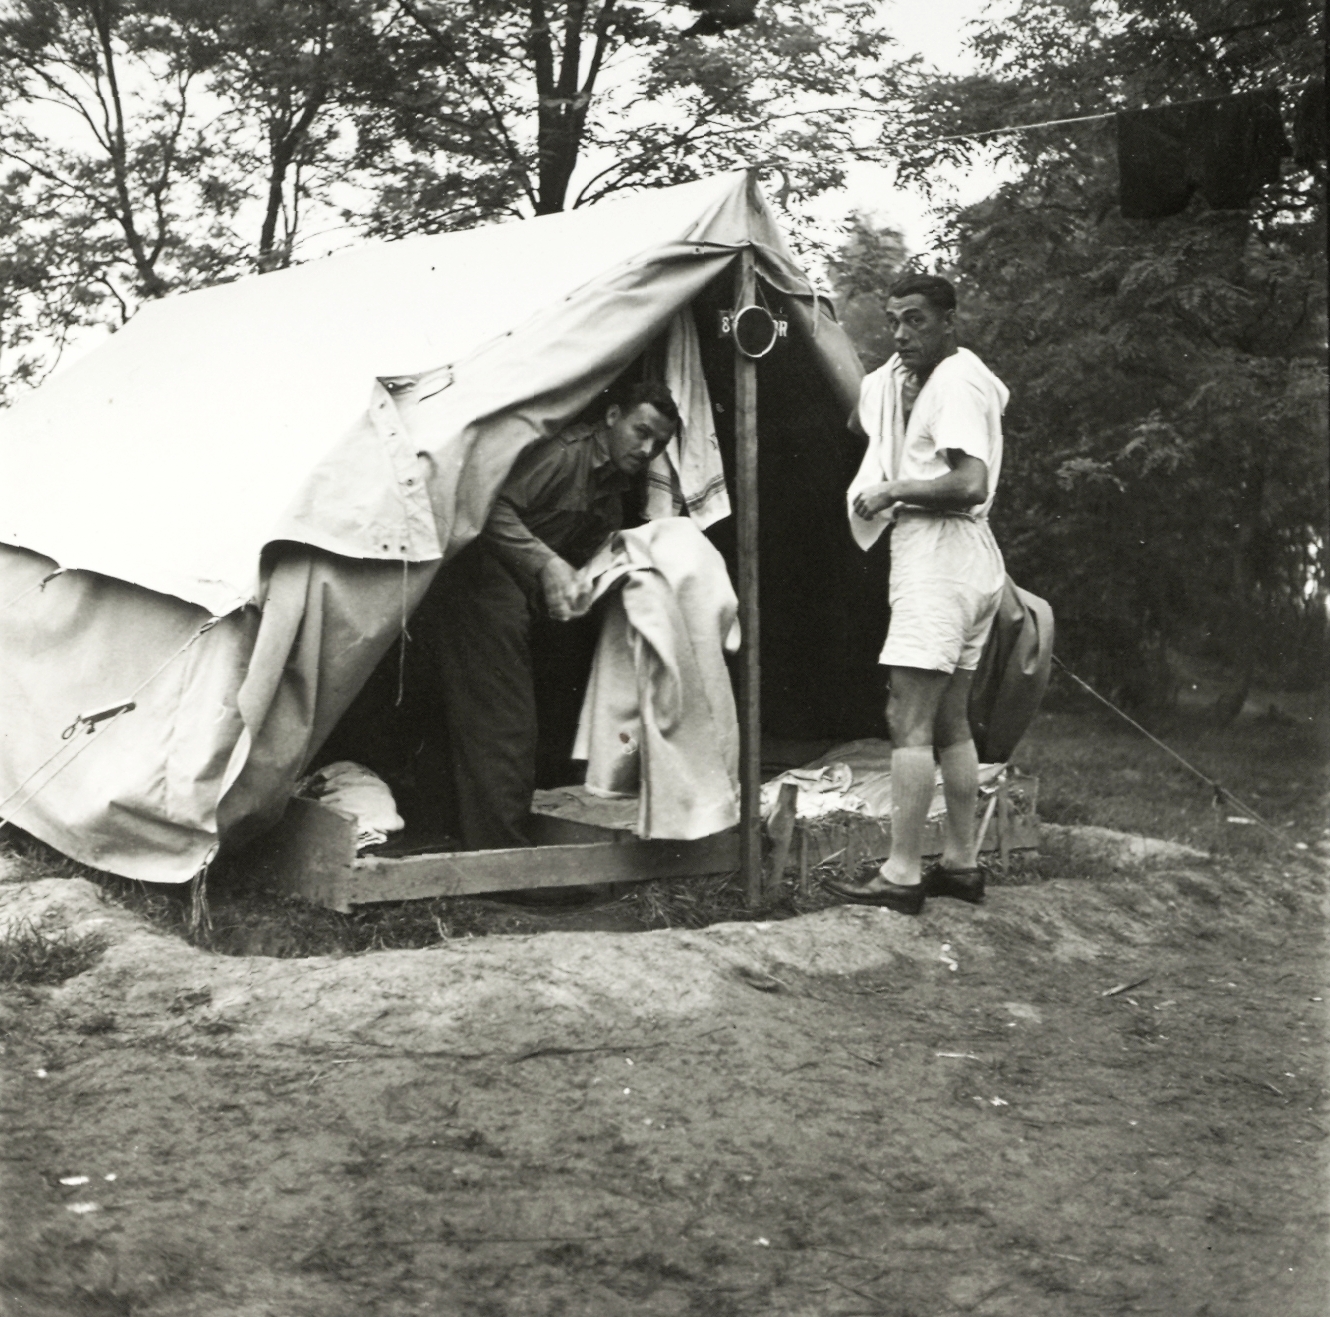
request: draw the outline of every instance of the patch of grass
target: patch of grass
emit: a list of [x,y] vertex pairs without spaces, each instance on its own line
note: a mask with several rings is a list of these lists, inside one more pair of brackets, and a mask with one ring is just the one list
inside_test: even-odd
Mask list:
[[742,877],[738,872],[692,878],[656,880],[636,885],[624,898],[644,928],[698,928],[729,919],[750,918],[751,914],[746,907]]
[[766,892],[764,899],[755,909],[748,906],[744,881],[739,872],[690,878],[662,879],[636,885],[622,898],[644,929],[699,928],[726,921],[768,920],[787,918],[843,903],[840,898],[824,889],[818,879],[824,875],[844,880],[846,875],[839,860],[832,860],[810,871],[808,886],[802,890],[791,871]]
[[510,912],[480,900],[442,898],[357,907],[347,915],[296,899],[278,899],[223,882],[209,881],[210,927],[191,928],[188,886],[148,885],[104,874],[97,878],[107,895],[163,930],[221,954],[270,956],[278,958],[349,955],[371,951],[421,949],[455,938],[499,932],[531,932],[534,928],[518,909]]
[[95,879],[105,876],[96,870],[70,859],[9,823],[0,821],[0,883],[22,883],[52,878],[82,878]]
[[66,929],[46,932],[29,921],[24,921],[11,929],[0,942],[0,984],[36,986],[58,984],[83,973],[94,965],[107,948],[108,942],[97,932],[76,936]]
[[1106,711],[1066,707],[1040,713],[1012,760],[1022,770],[1040,777],[1038,813],[1045,822],[1094,825],[1185,843],[1218,855],[1275,861],[1288,858],[1299,841],[1310,848],[1325,839],[1330,728],[1325,722],[1291,727],[1256,717],[1243,717],[1226,729],[1217,728],[1202,715],[1175,715],[1156,735],[1212,780],[1217,781],[1257,811],[1281,835],[1278,841],[1256,824],[1231,824],[1227,820],[1244,812],[1229,801],[1218,801],[1205,783],[1127,724]]

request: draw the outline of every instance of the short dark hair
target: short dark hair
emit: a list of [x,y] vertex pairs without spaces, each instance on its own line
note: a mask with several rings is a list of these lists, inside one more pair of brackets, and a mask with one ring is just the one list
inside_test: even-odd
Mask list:
[[619,404],[625,413],[632,411],[640,405],[649,404],[664,416],[677,431],[681,420],[677,405],[668,388],[663,382],[655,380],[638,381],[625,391]]
[[956,311],[957,301],[954,286],[946,279],[940,276],[915,273],[911,273],[900,279],[890,288],[888,297],[895,298],[917,295],[922,296],[931,306],[940,311]]

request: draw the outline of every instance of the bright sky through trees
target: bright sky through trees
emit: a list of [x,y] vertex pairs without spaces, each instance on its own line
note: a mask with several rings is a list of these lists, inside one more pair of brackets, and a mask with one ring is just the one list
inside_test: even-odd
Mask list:
[[[965,170],[947,169],[936,171],[931,196],[918,186],[897,186],[892,168],[857,163],[849,168],[846,188],[817,199],[808,210],[826,223],[839,223],[850,212],[859,212],[899,228],[911,253],[927,252],[933,245],[932,232],[937,221],[934,206],[960,208],[984,199],[1011,175],[1011,169],[995,163]],[[943,73],[955,75],[974,71],[979,63],[965,47],[968,26],[985,14],[1011,7],[1007,0],[883,0],[882,13],[902,57],[917,55]]]

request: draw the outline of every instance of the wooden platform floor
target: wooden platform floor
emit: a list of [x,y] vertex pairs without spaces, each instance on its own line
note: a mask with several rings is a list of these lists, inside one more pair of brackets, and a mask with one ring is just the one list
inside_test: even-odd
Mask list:
[[[381,902],[699,876],[737,871],[740,853],[738,829],[688,842],[637,838],[626,824],[628,802],[615,802],[612,828],[555,813],[533,815],[529,824],[534,846],[490,851],[424,850],[418,853],[374,854],[357,854],[354,823],[318,802],[294,798],[278,826],[251,847],[245,865],[273,895],[294,895],[337,910]],[[890,820],[842,813],[810,821],[787,818],[771,830],[776,834],[768,856],[768,883],[794,863],[803,876],[813,867],[839,858],[851,869],[859,859],[889,852]],[[981,805],[982,849],[1005,852],[1037,848],[1036,779],[1019,779],[999,810],[999,797]],[[941,825],[933,821],[925,835],[925,855],[941,853]]]

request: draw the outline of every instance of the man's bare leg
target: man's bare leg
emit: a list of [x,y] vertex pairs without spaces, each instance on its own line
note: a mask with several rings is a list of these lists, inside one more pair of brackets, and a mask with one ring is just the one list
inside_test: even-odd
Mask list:
[[[905,667],[892,667],[887,719],[893,742],[892,765],[892,843],[890,856],[880,869],[880,881],[911,887],[920,883],[922,838],[934,789],[934,724],[951,676],[946,673]],[[879,884],[869,883],[870,890]]]
[[957,670],[950,679],[941,700],[935,722],[935,739],[942,776],[947,809],[944,827],[944,849],[941,862],[943,868],[949,870],[970,870],[976,865],[978,841],[975,828],[975,814],[978,796],[978,759],[968,719],[968,701],[974,675],[973,671]]

